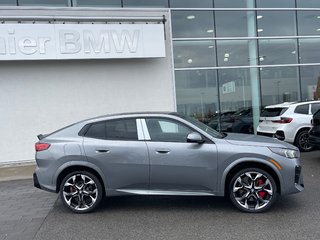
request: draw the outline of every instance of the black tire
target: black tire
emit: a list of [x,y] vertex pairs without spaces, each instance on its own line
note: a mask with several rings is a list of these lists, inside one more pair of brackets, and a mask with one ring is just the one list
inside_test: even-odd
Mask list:
[[313,150],[314,148],[314,146],[310,145],[309,140],[308,141],[309,133],[308,135],[309,130],[306,129],[299,132],[298,133],[295,138],[295,144],[299,149],[302,152],[308,152]]
[[[272,206],[276,199],[277,195],[277,187],[275,181],[271,175],[265,171],[258,168],[247,168],[239,171],[234,175],[229,184],[229,197],[234,206],[237,207],[240,211],[252,213],[258,213],[263,212],[267,210]],[[246,173],[252,176],[250,179],[246,174]],[[258,173],[262,175],[261,177],[258,177]],[[250,184],[251,180],[253,183],[251,187]],[[243,200],[239,200],[244,196]],[[256,181],[252,181],[253,178]],[[242,182],[242,187],[240,186]],[[263,188],[262,186],[265,184]]]
[[60,187],[60,196],[63,203],[67,208],[74,212],[79,213],[88,213],[94,211],[99,205],[103,197],[103,189],[100,180],[93,174],[89,172],[85,171],[76,171],[68,174],[62,181]]

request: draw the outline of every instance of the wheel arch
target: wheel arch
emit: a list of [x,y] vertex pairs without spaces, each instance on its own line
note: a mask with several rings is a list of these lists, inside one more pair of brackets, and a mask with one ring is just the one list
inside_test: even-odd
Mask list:
[[106,193],[107,187],[105,182],[105,178],[103,174],[99,169],[95,167],[77,163],[78,164],[74,164],[66,166],[62,169],[60,169],[59,174],[58,172],[55,178],[56,180],[56,192],[57,194],[60,190],[60,187],[61,183],[65,176],[67,176],[69,173],[77,171],[85,171],[89,172],[93,174],[98,178],[101,183],[104,194]]
[[272,164],[267,162],[265,163],[261,161],[243,161],[235,164],[225,171],[221,186],[222,186],[223,191],[225,196],[228,192],[228,188],[233,176],[239,171],[246,168],[258,168],[265,171],[272,176],[276,183],[278,193],[281,194],[282,179],[280,175],[273,165]]

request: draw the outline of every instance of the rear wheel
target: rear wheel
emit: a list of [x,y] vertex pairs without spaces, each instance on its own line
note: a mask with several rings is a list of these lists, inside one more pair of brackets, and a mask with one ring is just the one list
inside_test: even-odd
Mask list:
[[296,146],[301,150],[299,151],[306,152],[310,151],[314,149],[314,146],[310,145],[309,140],[309,133],[308,135],[309,130],[301,130],[297,135],[295,141]]
[[99,180],[96,176],[91,173],[84,171],[76,171],[78,172],[73,172],[67,175],[63,180],[60,186],[60,195],[64,205],[72,211],[78,213],[87,213],[93,211],[100,203],[103,195],[103,191],[102,186]]
[[246,212],[254,213],[263,212],[270,208],[275,201],[277,194],[277,189],[276,184],[274,180],[271,175],[264,171],[260,169],[256,168],[248,168],[242,170],[235,174],[231,181],[229,185],[229,196],[233,204],[240,210]]

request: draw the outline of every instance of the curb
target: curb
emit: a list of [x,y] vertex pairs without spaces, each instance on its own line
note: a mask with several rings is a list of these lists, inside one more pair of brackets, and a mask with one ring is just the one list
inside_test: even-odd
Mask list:
[[10,164],[6,164],[0,165],[0,182],[3,181],[19,180],[26,179],[31,179],[35,170],[36,166],[35,162],[28,162],[30,163]]

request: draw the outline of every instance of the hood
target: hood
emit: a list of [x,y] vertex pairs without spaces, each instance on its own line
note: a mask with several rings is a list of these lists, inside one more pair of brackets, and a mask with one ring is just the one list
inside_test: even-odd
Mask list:
[[225,140],[229,143],[235,145],[251,146],[268,147],[275,147],[293,149],[297,150],[298,149],[294,146],[288,143],[274,138],[262,136],[252,135],[248,134],[228,133],[226,137],[223,139]]

